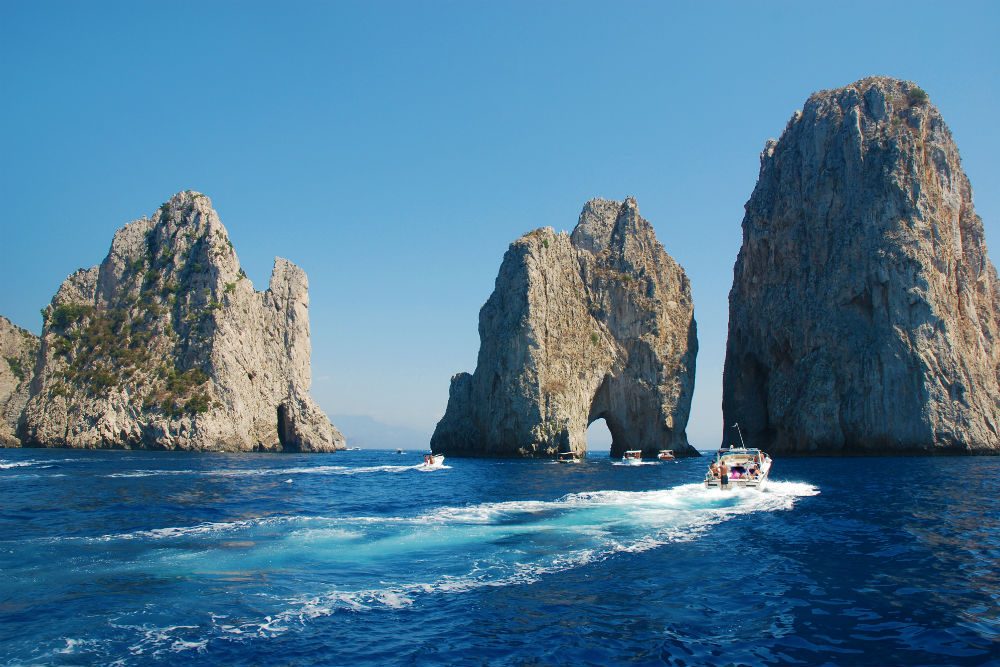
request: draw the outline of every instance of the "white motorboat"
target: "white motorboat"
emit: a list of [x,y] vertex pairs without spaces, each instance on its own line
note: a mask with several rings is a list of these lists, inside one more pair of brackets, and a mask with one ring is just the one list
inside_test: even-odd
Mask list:
[[[766,452],[757,448],[746,447],[740,431],[741,446],[719,449],[711,463],[705,477],[705,488],[750,488],[762,490],[766,487],[773,460]],[[723,485],[723,471],[726,478],[726,485]],[[739,428],[737,423],[734,427]]]
[[642,465],[641,450],[626,450],[622,458],[622,463],[628,465]]
[[437,454],[429,453],[424,456],[424,461],[421,467],[430,468],[442,467],[444,462],[445,456],[442,454]]
[[661,461],[675,461],[675,456],[673,450],[660,450],[657,458]]
[[558,456],[557,461],[561,463],[582,463],[582,458],[575,452],[561,452]]

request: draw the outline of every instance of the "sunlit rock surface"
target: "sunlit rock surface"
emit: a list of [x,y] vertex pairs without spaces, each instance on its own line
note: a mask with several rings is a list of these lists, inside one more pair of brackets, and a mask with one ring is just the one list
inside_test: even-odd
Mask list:
[[29,387],[38,353],[39,341],[37,336],[13,324],[0,315],[0,446],[16,446],[20,443],[16,436],[17,424],[29,396]]
[[99,266],[70,275],[46,309],[38,373],[33,379],[19,434],[26,446],[54,446],[215,450],[324,451],[344,448],[344,439],[310,397],[310,341],[307,274],[286,259],[276,259],[268,291],[256,292],[242,270],[226,231],[207,196],[191,191],[175,195],[152,216],[129,223],[115,234],[109,254]]

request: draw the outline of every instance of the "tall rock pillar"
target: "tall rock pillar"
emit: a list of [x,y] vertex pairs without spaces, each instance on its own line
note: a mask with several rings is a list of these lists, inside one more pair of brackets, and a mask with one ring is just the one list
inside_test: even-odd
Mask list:
[[949,129],[923,90],[909,82],[874,76],[839,89],[816,93],[793,115],[779,141],[769,141],[762,154],[759,181],[745,209],[742,246],[734,270],[723,393],[725,427],[739,421],[749,442],[782,453],[976,452],[1000,449],[1000,359],[997,274],[987,256],[982,223],[973,206],[971,189]]

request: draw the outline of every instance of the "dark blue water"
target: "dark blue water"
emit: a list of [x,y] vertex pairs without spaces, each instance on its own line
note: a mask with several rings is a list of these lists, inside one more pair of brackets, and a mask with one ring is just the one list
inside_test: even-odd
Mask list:
[[643,664],[966,665],[1000,664],[1000,458],[817,459],[776,461],[768,492],[708,492],[700,487],[706,459],[639,467],[616,466],[601,457],[580,465],[452,459],[442,471],[416,470],[421,454],[372,451],[300,456],[0,450],[0,664],[483,664],[516,665]]

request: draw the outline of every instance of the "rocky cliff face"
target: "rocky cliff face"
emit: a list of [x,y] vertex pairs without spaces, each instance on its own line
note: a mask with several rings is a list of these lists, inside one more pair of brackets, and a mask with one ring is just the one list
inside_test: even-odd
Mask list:
[[0,317],[0,446],[17,446],[19,442],[16,437],[17,423],[29,396],[29,387],[39,347],[38,337],[14,325],[4,317]]
[[431,444],[433,451],[460,455],[544,457],[570,451],[585,454],[587,425],[603,417],[613,437],[612,456],[620,456],[625,449],[641,449],[650,456],[660,449],[673,449],[681,455],[697,453],[688,443],[685,431],[693,388],[697,345],[690,285],[681,267],[667,255],[633,199],[617,202],[596,199],[587,204],[572,235],[557,234],[550,228],[538,229],[513,242],[503,260],[493,293],[480,312],[479,330],[481,345],[475,374],[460,373],[452,379],[447,412],[437,426]]
[[152,217],[131,222],[116,233],[109,253],[101,265],[70,275],[46,309],[38,372],[34,378],[19,434],[25,446],[51,446],[221,450],[325,451],[343,448],[344,439],[310,398],[310,337],[308,315],[308,284],[305,272],[284,259],[276,259],[268,291],[257,293],[243,272],[226,231],[206,196],[191,191],[177,194]]
[[1000,348],[998,344],[997,275],[987,256],[982,224],[973,207],[971,189],[949,130],[925,93],[912,83],[871,77],[837,90],[815,93],[792,118],[779,141],[769,141],[761,157],[760,175],[743,219],[743,243],[734,271],[723,395],[724,424],[740,423],[749,441],[779,452],[968,452],[1000,449]]

